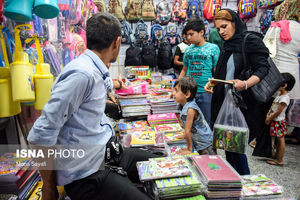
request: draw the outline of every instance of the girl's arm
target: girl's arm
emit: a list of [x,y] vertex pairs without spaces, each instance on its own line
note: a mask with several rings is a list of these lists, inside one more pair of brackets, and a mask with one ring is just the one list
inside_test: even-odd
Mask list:
[[185,138],[187,142],[187,150],[192,151],[192,139],[191,134],[192,126],[194,121],[197,117],[198,116],[198,112],[195,110],[191,108],[189,108],[187,114],[186,124],[185,124],[184,128],[185,134]]
[[268,112],[268,114],[267,117],[265,121],[265,122],[268,126],[271,122],[272,121],[280,114],[287,105],[285,102],[281,102],[278,106],[277,110],[272,114],[270,116]]

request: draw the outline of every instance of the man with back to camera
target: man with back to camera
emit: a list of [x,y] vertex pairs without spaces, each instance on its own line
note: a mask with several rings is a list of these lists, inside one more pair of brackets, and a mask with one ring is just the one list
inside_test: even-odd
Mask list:
[[136,162],[146,160],[154,155],[143,151],[130,149],[124,150],[120,157],[116,158],[118,165],[126,171],[128,176],[118,170],[115,171],[104,165],[105,159],[105,147],[111,137],[114,133],[113,129],[108,119],[104,113],[106,97],[107,92],[113,88],[124,88],[123,82],[119,80],[113,83],[108,70],[109,63],[115,62],[119,53],[121,42],[121,27],[117,18],[108,13],[97,13],[90,18],[87,22],[86,32],[87,42],[87,50],[80,56],[68,64],[57,78],[53,86],[50,100],[45,106],[41,116],[36,121],[28,136],[28,141],[37,148],[48,147],[59,145],[70,147],[74,146],[78,148],[83,146],[86,154],[82,157],[62,159],[63,168],[55,170],[40,170],[43,181],[43,200],[56,200],[58,195],[56,189],[56,185],[63,185],[67,194],[72,200],[99,199],[150,199],[149,197],[136,188],[132,182],[139,182],[136,166]]

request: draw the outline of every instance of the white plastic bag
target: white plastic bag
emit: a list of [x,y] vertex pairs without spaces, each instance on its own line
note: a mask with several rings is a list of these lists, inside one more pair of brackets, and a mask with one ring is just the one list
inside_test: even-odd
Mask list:
[[229,89],[226,96],[224,101],[220,110],[213,129],[214,137],[213,144],[215,148],[222,149],[227,151],[240,153],[245,154],[248,142],[249,132],[248,126],[242,113],[238,106],[235,105],[234,102],[231,89]]

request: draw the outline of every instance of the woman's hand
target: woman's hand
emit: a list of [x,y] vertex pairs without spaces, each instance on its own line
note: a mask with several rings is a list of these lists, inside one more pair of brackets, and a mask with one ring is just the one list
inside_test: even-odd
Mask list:
[[239,80],[240,79],[237,79],[233,80],[234,84],[234,88],[235,87],[237,91],[242,91],[246,89],[246,85],[245,81]]
[[209,94],[213,94],[213,84],[212,86],[211,82],[207,82],[207,83],[204,88],[205,92]]

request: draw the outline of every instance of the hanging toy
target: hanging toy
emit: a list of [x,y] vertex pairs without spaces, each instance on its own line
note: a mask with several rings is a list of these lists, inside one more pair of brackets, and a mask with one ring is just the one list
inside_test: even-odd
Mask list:
[[2,28],[3,30],[3,28],[0,24],[0,40],[3,54],[4,58],[4,63],[5,63],[4,67],[0,67],[0,101],[1,99],[0,108],[0,118],[7,117],[9,117],[20,113],[21,109],[20,102],[13,101],[12,96],[11,86],[10,69],[7,54],[5,43],[5,40],[3,34]]
[[14,30],[15,32],[15,51],[13,55],[13,61],[10,66],[11,70],[11,74],[12,92],[13,101],[24,101],[26,102],[35,100],[34,88],[33,75],[33,67],[31,63],[29,63],[29,61],[28,54],[23,51],[21,43],[20,35],[19,35],[21,30],[29,30],[31,29],[31,25],[27,24],[20,24],[22,25],[17,25]]
[[25,43],[29,43],[32,39],[34,39],[38,56],[38,62],[36,65],[36,72],[33,76],[35,88],[35,101],[34,106],[36,110],[42,110],[50,98],[51,92],[51,88],[53,84],[53,76],[50,72],[50,66],[48,63],[44,63],[42,51],[40,45],[39,39],[37,35],[33,35],[33,38],[26,39]]

